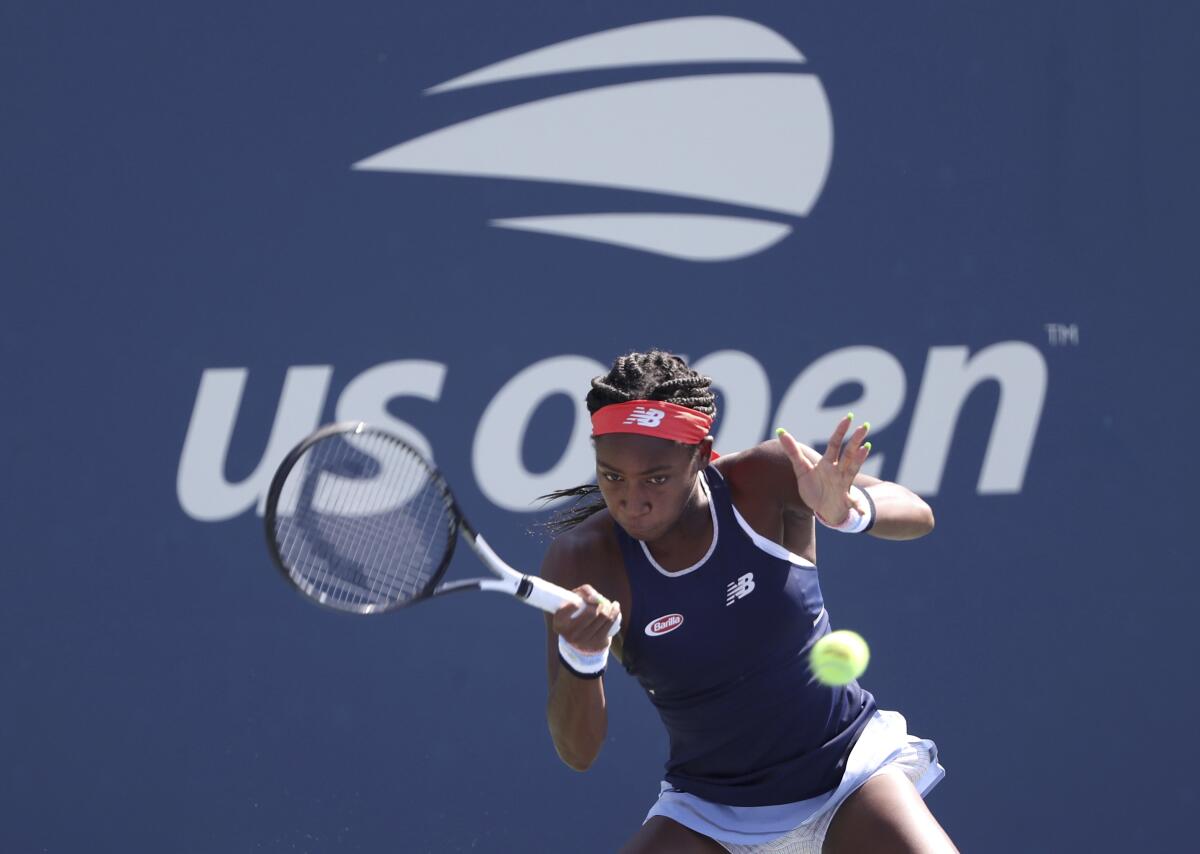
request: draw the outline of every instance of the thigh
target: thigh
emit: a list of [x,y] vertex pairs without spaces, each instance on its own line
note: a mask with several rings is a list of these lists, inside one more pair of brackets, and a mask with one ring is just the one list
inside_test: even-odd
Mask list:
[[930,812],[912,783],[899,770],[888,770],[873,777],[843,802],[834,816],[825,837],[822,854],[851,854],[868,851],[878,854],[951,854],[958,850]]
[[620,854],[691,854],[725,854],[725,849],[711,839],[665,817],[656,815],[649,819],[621,850]]

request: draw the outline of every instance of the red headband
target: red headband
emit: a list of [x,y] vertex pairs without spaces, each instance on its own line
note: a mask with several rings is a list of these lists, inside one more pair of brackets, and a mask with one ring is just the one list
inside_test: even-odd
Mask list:
[[592,415],[593,437],[613,433],[631,433],[652,436],[696,446],[707,436],[713,420],[711,416],[689,408],[663,401],[635,400],[605,406]]

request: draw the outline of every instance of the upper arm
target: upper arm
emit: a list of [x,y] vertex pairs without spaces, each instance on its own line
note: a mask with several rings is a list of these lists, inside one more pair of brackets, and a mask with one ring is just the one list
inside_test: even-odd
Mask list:
[[[781,510],[809,514],[810,510],[800,496],[796,483],[796,476],[791,462],[777,440],[769,440],[738,454],[732,473],[733,479],[760,492],[764,492],[780,503]],[[855,476],[854,484],[862,489],[884,482],[877,478],[860,472]],[[821,459],[821,453],[806,444],[797,442],[800,449],[814,465]]]
[[[727,470],[723,470],[736,494],[746,503],[769,504],[779,513],[794,512],[809,514],[809,509],[800,497],[792,464],[777,440],[769,440],[732,456]],[[801,445],[801,449],[807,454],[816,454],[811,448]]]
[[[863,490],[873,486],[871,496],[876,512],[876,520],[871,532],[874,537],[885,539],[910,539],[922,536],[930,532],[934,525],[932,510],[922,498],[901,485],[864,474],[860,471],[853,480],[853,484]],[[818,451],[798,442],[803,453],[815,464],[821,457]],[[790,463],[776,441],[763,444],[776,446],[774,456],[783,458],[790,471]],[[798,494],[793,473],[791,477],[791,490],[794,495],[794,501],[803,506]],[[812,513],[806,507],[804,513]]]
[[[571,591],[580,584],[574,583],[576,562],[573,558],[575,550],[571,544],[571,534],[564,534],[552,541],[543,559],[539,574],[543,579]],[[553,686],[558,670],[558,655],[557,636],[553,628],[553,613],[544,613],[547,636],[547,663],[549,684]]]
[[572,569],[576,564],[572,541],[569,533],[558,537],[551,542],[545,554],[540,568],[539,575],[546,580],[563,587],[571,588],[578,585],[571,583],[574,575]]
[[[805,549],[812,540],[813,513],[800,497],[792,464],[778,441],[771,440],[730,457],[724,472],[734,488],[735,502],[748,520],[752,510],[764,527],[754,526],[762,534],[774,527],[773,514],[780,513],[784,522],[784,538],[792,551],[814,559]],[[859,472],[853,482],[861,489],[870,488],[877,516],[870,535],[884,539],[912,539],[929,533],[934,525],[932,510],[924,500],[903,486]],[[802,452],[816,465],[822,456],[814,449],[798,442]]]
[[540,574],[544,579],[567,589],[573,589],[588,583],[607,598],[617,598],[613,582],[610,549],[605,537],[605,528],[592,517],[552,541],[543,559]]

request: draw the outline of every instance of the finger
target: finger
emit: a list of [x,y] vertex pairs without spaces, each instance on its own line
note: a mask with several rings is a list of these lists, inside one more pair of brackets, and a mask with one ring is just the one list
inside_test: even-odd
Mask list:
[[581,634],[583,635],[583,642],[595,648],[602,648],[608,643],[608,639],[614,634],[612,630],[616,625],[619,629],[620,613],[619,603],[612,602],[608,604],[605,608],[601,609]]
[[567,613],[556,615],[554,622],[554,628],[556,632],[569,642],[575,643],[588,634],[595,614],[585,612],[578,617],[573,613]]
[[591,604],[588,611],[579,621],[580,625],[586,630],[598,624],[608,623],[615,619],[615,615],[619,610],[619,603],[607,600]]
[[562,635],[567,642],[582,649],[593,650],[604,648],[608,642],[608,638],[613,634],[612,627],[620,618],[620,605],[615,602],[607,602],[602,606],[592,606],[595,610],[565,627]]
[[566,603],[555,613],[552,619],[552,627],[555,633],[559,635],[567,636],[574,632],[579,624],[580,617],[575,615],[577,614],[575,606],[570,603]]
[[780,444],[798,474],[810,471],[813,467],[811,463],[803,453],[795,439],[783,427],[777,427],[776,434]]
[[831,436],[825,452],[823,456],[825,460],[832,464],[836,463],[839,458],[843,441],[847,431],[853,420],[853,413],[851,412],[842,418],[839,422]]
[[582,604],[575,608],[571,619],[578,619],[589,610],[588,606],[594,604],[598,601],[607,601],[589,584],[585,584],[578,587],[573,590],[582,600]]
[[601,612],[612,604],[609,600],[590,585],[582,585],[573,591],[581,597],[582,604],[571,613],[571,620],[581,620],[585,622],[590,622],[588,618],[594,618],[596,614]]
[[843,459],[847,458],[858,451],[869,432],[870,428],[870,422],[865,422],[853,431],[841,450],[841,454]]
[[854,480],[870,452],[871,448],[871,442],[866,442],[860,447],[853,450],[847,450],[842,460],[841,467],[844,471],[845,481],[848,487]]
[[609,629],[607,634],[610,639],[615,636],[618,635],[621,630],[623,621],[622,616],[618,610],[615,621]]

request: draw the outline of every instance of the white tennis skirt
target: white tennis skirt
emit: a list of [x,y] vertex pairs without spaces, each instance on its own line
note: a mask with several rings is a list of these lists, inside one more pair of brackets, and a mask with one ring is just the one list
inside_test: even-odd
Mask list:
[[789,804],[752,807],[736,807],[714,803],[677,790],[663,781],[658,799],[645,818],[659,815],[671,819],[715,840],[730,852],[744,854],[819,854],[826,832],[839,805],[872,776],[885,770],[902,772],[924,797],[944,776],[946,770],[937,762],[937,747],[932,741],[908,735],[905,717],[893,711],[876,711],[850,753],[842,780],[836,789],[818,796]]

